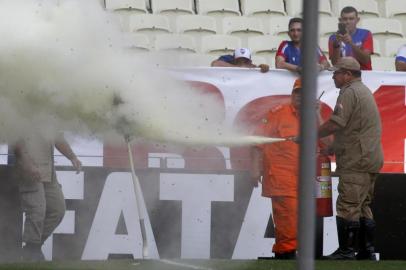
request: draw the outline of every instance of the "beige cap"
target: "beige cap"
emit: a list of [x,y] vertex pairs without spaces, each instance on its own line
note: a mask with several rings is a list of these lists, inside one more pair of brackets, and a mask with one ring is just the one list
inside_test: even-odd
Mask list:
[[338,69],[343,69],[355,71],[360,71],[360,65],[358,61],[355,58],[351,57],[344,57],[340,58],[334,66],[334,67],[329,68],[328,70],[333,71],[340,70]]

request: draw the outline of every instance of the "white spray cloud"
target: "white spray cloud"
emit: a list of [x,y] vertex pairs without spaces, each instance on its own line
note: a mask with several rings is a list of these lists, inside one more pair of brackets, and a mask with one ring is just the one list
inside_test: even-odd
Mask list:
[[[3,39],[0,43],[0,140],[10,142],[21,134],[30,133],[33,129],[41,131],[45,136],[54,136],[60,130],[72,132],[81,135],[93,135],[105,137],[112,133],[123,132],[133,135],[155,139],[194,143],[237,144],[244,141],[229,129],[222,127],[222,109],[212,97],[199,95],[183,82],[176,81],[166,75],[165,71],[148,65],[148,59],[139,57],[123,48],[125,43],[114,16],[105,11],[97,0],[42,0],[0,0],[0,35]],[[257,138],[245,137],[250,142]]]

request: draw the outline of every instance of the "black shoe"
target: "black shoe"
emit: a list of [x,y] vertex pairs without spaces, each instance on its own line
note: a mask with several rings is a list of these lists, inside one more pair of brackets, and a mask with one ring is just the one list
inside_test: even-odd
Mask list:
[[45,261],[45,258],[41,250],[41,244],[31,243],[26,243],[22,250],[22,260],[26,262],[36,262]]
[[329,255],[322,258],[329,260],[352,260],[356,259],[355,248],[355,244],[358,237],[357,233],[359,229],[359,222],[349,221],[337,216],[336,218],[339,247],[336,251]]
[[278,260],[292,260],[296,259],[296,251],[290,251],[292,252],[279,253],[275,253],[275,257],[274,258]]
[[356,258],[358,260],[368,260],[375,261],[377,260],[376,255],[374,252],[372,252],[365,250],[361,250],[357,253]]
[[369,260],[376,261],[375,247],[374,246],[375,224],[374,220],[365,218],[360,218],[359,244],[359,251],[356,256],[357,260]]
[[336,251],[331,254],[327,256],[322,257],[327,260],[354,260],[357,258],[353,249],[346,249],[338,248]]

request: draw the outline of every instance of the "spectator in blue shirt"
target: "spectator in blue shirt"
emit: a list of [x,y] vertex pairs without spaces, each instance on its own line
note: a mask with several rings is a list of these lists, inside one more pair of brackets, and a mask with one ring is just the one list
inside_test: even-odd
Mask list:
[[357,25],[360,20],[357,10],[351,6],[347,6],[342,9],[340,16],[339,21],[345,25],[345,30],[342,34],[338,32],[330,36],[329,41],[329,58],[334,66],[340,58],[350,56],[356,59],[361,64],[361,70],[372,70],[371,56],[373,53],[373,37],[371,32],[366,29],[358,28]]
[[[303,19],[299,18],[292,18],[289,22],[288,26],[289,30],[288,34],[291,40],[290,41],[286,40],[282,41],[278,48],[275,59],[276,68],[281,69],[286,69],[295,72],[301,72],[301,53],[302,31]],[[317,49],[317,54],[318,68],[320,71],[328,68],[330,65],[327,59],[319,47]]]

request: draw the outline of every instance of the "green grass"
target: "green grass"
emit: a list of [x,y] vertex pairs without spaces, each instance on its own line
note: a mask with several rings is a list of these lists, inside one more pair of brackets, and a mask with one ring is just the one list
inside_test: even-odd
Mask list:
[[[296,269],[296,263],[292,261],[256,260],[170,260],[168,264],[164,261],[154,260],[137,260],[133,261],[127,260],[111,260],[109,261],[80,261],[74,262],[70,261],[62,262],[25,263],[0,264],[0,270],[85,270],[125,270],[129,269],[138,270],[174,270],[183,269],[202,270],[206,269],[217,270],[291,270]],[[345,261],[341,262],[337,261],[316,261],[316,270],[395,270],[406,269],[406,261],[391,261],[369,262]],[[184,264],[183,266],[174,264]]]

